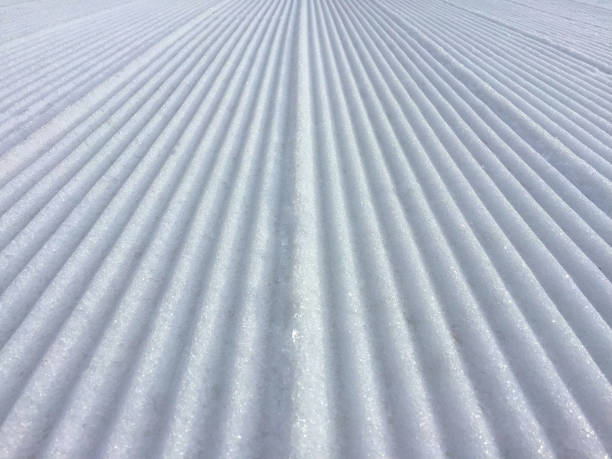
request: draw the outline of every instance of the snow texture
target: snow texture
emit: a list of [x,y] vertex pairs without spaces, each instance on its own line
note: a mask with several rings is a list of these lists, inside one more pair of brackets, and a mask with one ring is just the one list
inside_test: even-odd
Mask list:
[[605,458],[612,453],[612,8],[605,0],[135,0],[0,0],[0,458],[212,457]]

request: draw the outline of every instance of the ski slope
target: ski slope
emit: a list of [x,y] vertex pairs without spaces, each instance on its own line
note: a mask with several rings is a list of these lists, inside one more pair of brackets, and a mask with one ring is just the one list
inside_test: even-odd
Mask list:
[[612,452],[612,4],[599,0],[252,0],[104,1],[0,0],[0,458],[213,457],[605,458]]

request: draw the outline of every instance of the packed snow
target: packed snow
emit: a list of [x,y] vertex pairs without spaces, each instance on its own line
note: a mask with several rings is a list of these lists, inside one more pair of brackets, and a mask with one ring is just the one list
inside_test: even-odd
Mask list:
[[0,458],[209,457],[608,458],[612,452],[612,6],[604,0],[135,0],[0,0]]

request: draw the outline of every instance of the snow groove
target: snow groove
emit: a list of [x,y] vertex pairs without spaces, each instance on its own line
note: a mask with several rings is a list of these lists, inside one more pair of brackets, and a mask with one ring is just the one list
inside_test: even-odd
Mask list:
[[593,1],[477,0],[218,0],[65,2],[38,1],[0,4],[0,101],[0,457],[609,457],[612,453],[612,25],[612,9]]

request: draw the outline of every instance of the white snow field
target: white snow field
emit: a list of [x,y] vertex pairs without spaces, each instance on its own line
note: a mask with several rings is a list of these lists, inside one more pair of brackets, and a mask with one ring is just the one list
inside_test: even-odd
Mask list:
[[398,457],[413,458],[603,458],[612,455],[612,5],[603,0],[30,0],[0,0],[0,458]]

